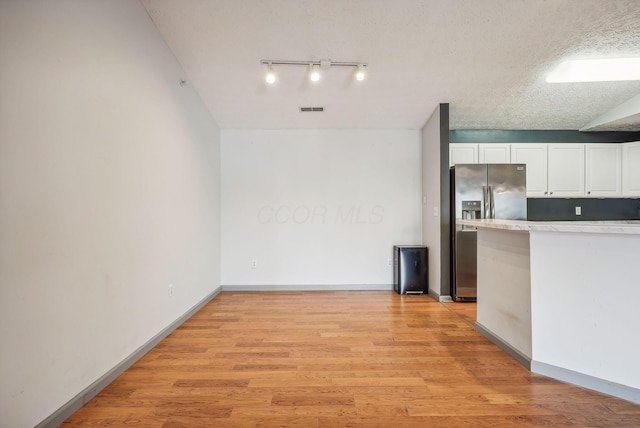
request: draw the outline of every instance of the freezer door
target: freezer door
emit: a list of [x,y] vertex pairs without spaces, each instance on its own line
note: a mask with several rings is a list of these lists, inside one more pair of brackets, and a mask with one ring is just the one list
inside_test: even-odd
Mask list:
[[455,264],[455,272],[454,299],[467,300],[474,300],[477,296],[477,230],[464,230],[459,225],[456,229]]
[[483,188],[487,183],[487,168],[486,164],[458,164],[453,167],[453,180],[455,208],[455,219],[462,219],[462,201],[483,201],[480,203],[484,205]]
[[503,219],[526,220],[527,210],[526,187],[526,164],[488,164],[488,182],[492,195],[491,202],[491,208],[492,218]]

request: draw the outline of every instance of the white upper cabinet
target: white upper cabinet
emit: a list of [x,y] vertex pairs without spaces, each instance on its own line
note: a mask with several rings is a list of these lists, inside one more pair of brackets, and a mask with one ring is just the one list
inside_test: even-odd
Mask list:
[[586,166],[585,176],[586,180],[586,196],[591,197],[618,197],[622,195],[622,144],[585,144]]
[[548,183],[548,196],[553,197],[581,197],[585,195],[585,148],[584,144],[548,144],[548,171],[547,175]]
[[547,144],[529,143],[516,143],[511,145],[511,163],[521,163],[526,164],[527,197],[545,197],[547,193]]
[[503,163],[527,164],[527,197],[565,197],[569,198],[592,197],[596,198],[607,197],[640,197],[640,141],[627,143],[478,143],[454,143],[449,145],[450,164]]
[[455,143],[449,145],[449,156],[450,166],[457,164],[471,164],[478,163],[478,144],[462,143]]
[[511,144],[505,143],[493,143],[489,144],[479,144],[479,163],[510,163],[511,156],[510,149]]
[[623,159],[622,168],[622,182],[623,196],[640,196],[640,141],[634,142],[622,144],[622,155]]

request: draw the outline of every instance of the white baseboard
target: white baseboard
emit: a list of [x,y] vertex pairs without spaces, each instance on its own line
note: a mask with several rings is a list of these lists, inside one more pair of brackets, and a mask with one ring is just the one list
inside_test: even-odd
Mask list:
[[626,400],[636,404],[640,404],[640,389],[634,388],[581,373],[559,367],[533,360],[531,363],[531,372],[550,377],[561,381],[592,390],[618,398]]
[[640,405],[640,389],[635,388],[591,376],[570,370],[533,360],[503,341],[480,323],[476,322],[474,328],[529,370],[534,373],[539,374],[564,382],[568,383],[632,402]]
[[513,358],[519,363],[529,370],[531,370],[531,359],[526,355],[521,352],[504,341],[499,337],[480,323],[476,321],[474,325],[475,326],[475,330],[479,332],[489,340],[500,348]]
[[177,328],[190,318],[221,292],[221,287],[218,287],[179,318],[153,337],[143,345],[114,367],[45,419],[36,426],[36,428],[56,428],[94,397],[101,391],[129,368]]
[[393,290],[393,284],[310,284],[295,284],[291,285],[288,284],[284,285],[222,285],[222,291],[384,291]]

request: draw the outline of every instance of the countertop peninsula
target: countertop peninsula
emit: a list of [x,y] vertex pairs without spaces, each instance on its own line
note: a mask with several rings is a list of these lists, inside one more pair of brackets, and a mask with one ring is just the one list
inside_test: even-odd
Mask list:
[[640,341],[636,340],[638,327],[637,304],[640,299],[640,221],[560,221],[482,220],[456,220],[460,224],[477,227],[477,280],[478,288],[476,329],[534,372],[625,399],[640,404],[640,372],[636,363],[640,360]]

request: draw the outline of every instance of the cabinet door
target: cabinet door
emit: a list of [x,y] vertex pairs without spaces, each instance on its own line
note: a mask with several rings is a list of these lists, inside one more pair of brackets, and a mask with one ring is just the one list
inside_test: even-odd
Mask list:
[[497,143],[493,143],[489,144],[479,144],[478,148],[479,152],[479,163],[510,163],[510,144],[506,143],[501,144]]
[[478,144],[460,143],[454,143],[449,145],[449,150],[450,166],[457,164],[471,164],[478,163]]
[[548,196],[555,197],[581,197],[585,195],[584,189],[585,177],[585,167],[584,144],[548,144]]
[[547,144],[535,143],[518,143],[516,144],[511,144],[511,163],[521,163],[526,164],[527,197],[545,197],[547,194]]
[[548,148],[547,181],[547,188],[550,197],[577,197],[584,196],[584,144],[549,144]]
[[622,174],[622,180],[623,196],[640,196],[640,141],[636,142],[622,144],[623,157]]
[[621,196],[622,192],[622,145],[613,143],[611,144],[585,144],[586,166],[585,176],[586,178],[586,195],[589,197],[595,197],[608,196],[612,197]]

